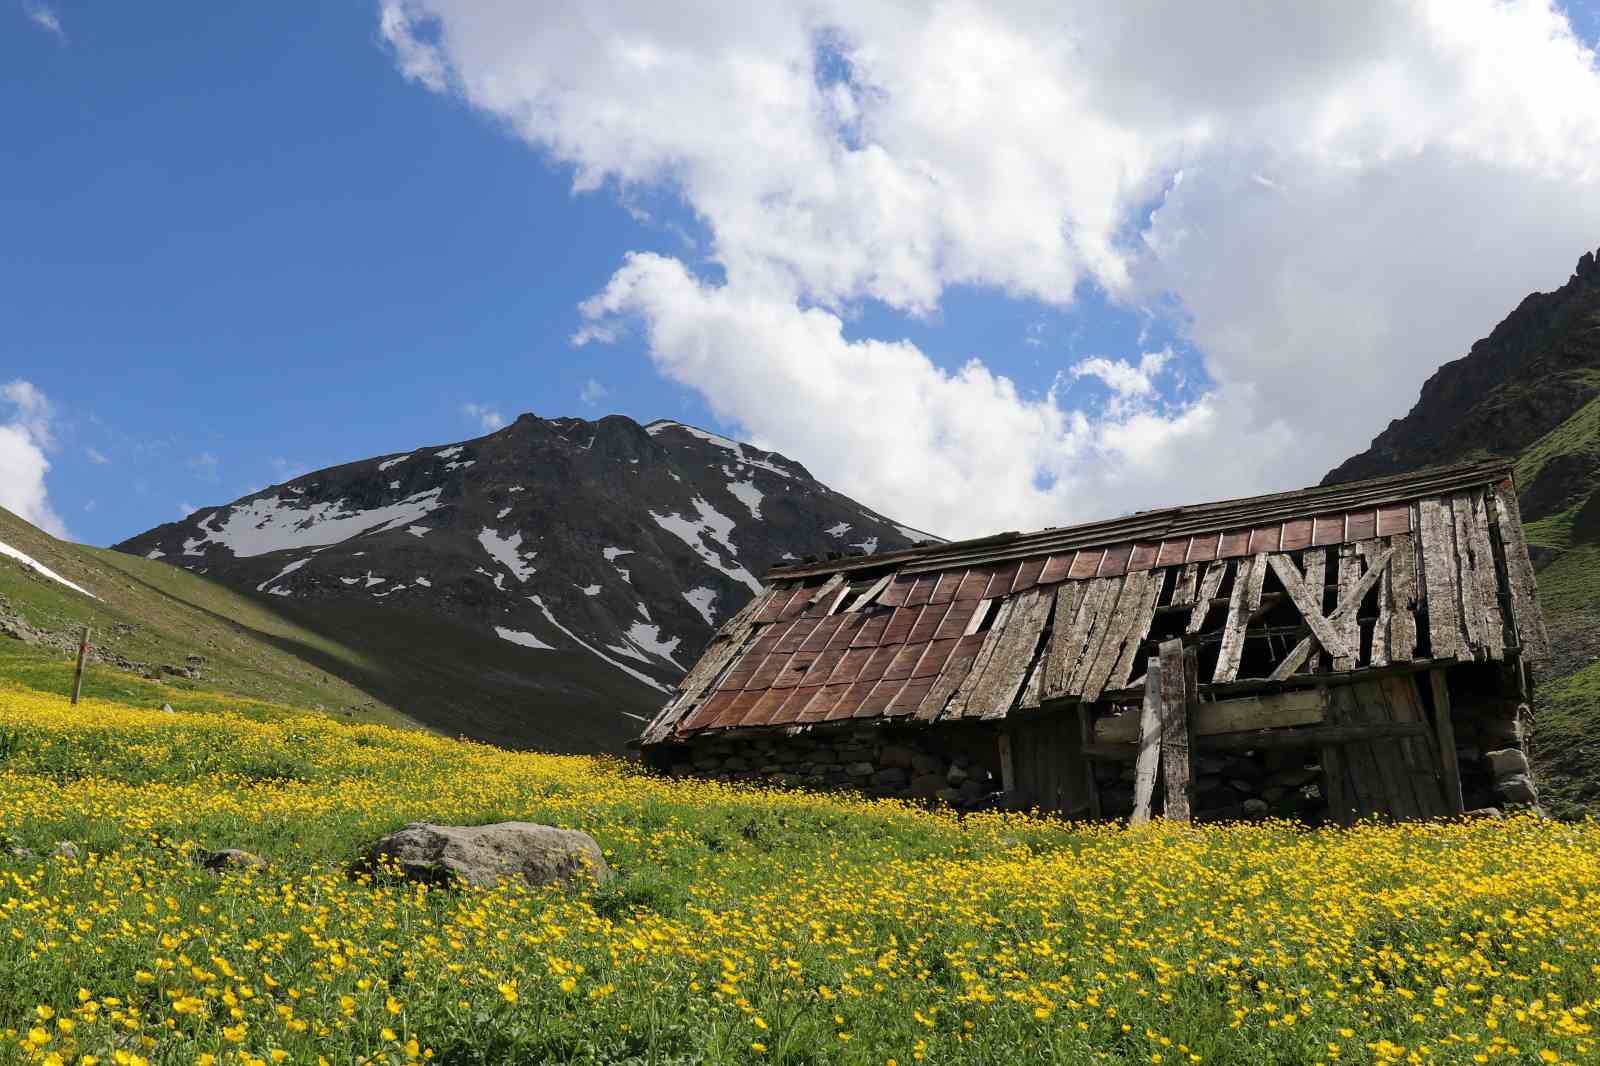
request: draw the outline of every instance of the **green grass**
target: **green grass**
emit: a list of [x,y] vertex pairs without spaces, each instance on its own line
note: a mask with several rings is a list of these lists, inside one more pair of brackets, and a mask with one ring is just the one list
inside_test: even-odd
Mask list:
[[[346,678],[363,673],[380,674],[383,666],[335,639],[285,617],[271,605],[165,563],[56,540],[0,508],[0,539],[100,597],[92,600],[8,558],[0,557],[0,604],[41,630],[70,636],[88,624],[97,649],[158,669],[165,664],[184,669],[188,655],[204,656],[201,682],[165,675],[166,688],[180,691],[201,689],[253,699],[322,708],[340,716],[404,725],[412,720]],[[68,692],[70,668],[60,650],[0,638],[0,663],[6,675],[48,691]],[[86,689],[137,702],[150,690],[135,675],[108,665],[90,669]]]
[[[192,1063],[340,1062],[879,1065],[1126,1063],[1456,1062],[1492,1047],[1497,1062],[1591,1061],[1600,1046],[1586,1028],[1600,1005],[1600,824],[1513,820],[1308,831],[1276,822],[1201,828],[1084,826],[1008,813],[964,817],[897,804],[653,779],[611,759],[524,754],[264,706],[254,718],[200,711],[167,715],[96,701],[75,710],[27,688],[0,686],[0,843],[31,850],[21,858],[0,846],[0,1060]],[[368,841],[410,820],[473,824],[511,818],[591,832],[617,876],[605,885],[439,889],[350,877],[346,869]],[[266,857],[266,869],[216,877],[197,866],[195,850],[232,845]],[[41,857],[61,839],[76,843],[80,859]]]

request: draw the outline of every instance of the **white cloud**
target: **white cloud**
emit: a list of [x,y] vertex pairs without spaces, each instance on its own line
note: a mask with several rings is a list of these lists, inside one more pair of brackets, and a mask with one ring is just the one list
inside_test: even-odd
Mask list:
[[0,387],[0,410],[7,418],[0,425],[0,506],[55,536],[64,538],[69,534],[64,523],[49,502],[45,477],[51,467],[45,452],[54,444],[51,426],[53,412],[47,397],[31,383],[18,379]]
[[[586,406],[595,407],[604,399],[609,396],[609,390],[600,382],[596,379],[591,377],[584,382],[579,392],[579,399]],[[599,337],[586,337],[585,341],[603,339]]]
[[85,457],[92,463],[96,465],[108,465],[111,461],[105,454],[91,446],[85,447]]
[[[1600,73],[1560,11],[1544,0],[1397,0],[1371,5],[1131,2],[862,4],[833,0],[745,5],[740,19],[687,17],[673,4],[484,5],[458,0],[385,0],[381,27],[402,71],[436,91],[456,92],[574,170],[576,189],[671,190],[705,223],[720,283],[706,283],[670,257],[631,255],[587,309],[577,342],[607,341],[637,322],[662,372],[702,393],[719,415],[899,519],[949,534],[1063,522],[1161,504],[1312,482],[1401,413],[1433,367],[1464,352],[1531,289],[1553,287],[1600,230]],[[976,285],[1066,308],[1086,281],[1127,308],[1172,312],[1204,359],[1211,390],[1169,403],[1144,385],[1174,371],[1105,357],[1072,369],[1111,388],[1110,401],[1074,411],[1066,393],[1030,397],[976,363],[945,373],[909,344],[844,340],[839,319],[870,299],[918,316],[933,311],[950,285]]]
[[[268,458],[268,463],[279,483],[287,482],[307,471],[308,467],[304,462],[293,460],[280,456],[273,456]],[[262,490],[258,488],[246,495]]]
[[25,13],[33,24],[54,36],[59,40],[65,42],[66,35],[58,14],[53,8],[42,3],[33,2],[23,4]]
[[177,507],[180,518],[186,518],[193,514],[199,509],[189,502],[185,501],[179,503]]
[[461,408],[463,416],[480,426],[485,433],[493,432],[501,428],[506,424],[506,420],[500,412],[487,406],[474,403],[464,403]]
[[186,459],[186,465],[194,474],[200,480],[214,484],[218,479],[220,464],[218,457],[208,451],[203,451]]

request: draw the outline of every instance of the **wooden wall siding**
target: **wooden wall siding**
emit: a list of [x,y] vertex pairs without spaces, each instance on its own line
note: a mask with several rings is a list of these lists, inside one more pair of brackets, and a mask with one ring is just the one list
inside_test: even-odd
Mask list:
[[1076,715],[1055,714],[1039,720],[1017,723],[1009,727],[1011,762],[1015,788],[1030,805],[1071,817],[1087,817],[1090,813],[1090,775],[1083,754],[1080,726]]
[[[920,722],[1004,718],[1015,710],[1074,700],[1089,704],[1137,687],[1153,630],[1165,639],[1182,630],[1201,645],[1207,685],[1246,680],[1285,682],[1298,675],[1359,671],[1416,661],[1501,660],[1512,654],[1547,655],[1547,639],[1534,597],[1532,570],[1509,485],[1497,483],[1413,500],[1169,540],[1149,540],[913,573],[865,571],[858,579],[841,573],[775,582],[724,625],[641,739],[649,745],[676,734],[735,727],[785,727],[860,718],[898,718]],[[1385,755],[1370,754],[1380,767],[1417,746],[1410,741]],[[1348,708],[1354,722],[1369,711]]]

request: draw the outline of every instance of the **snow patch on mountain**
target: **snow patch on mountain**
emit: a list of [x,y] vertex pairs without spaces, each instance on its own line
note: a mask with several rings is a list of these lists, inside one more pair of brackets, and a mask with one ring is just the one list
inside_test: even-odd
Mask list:
[[744,445],[739,442],[699,428],[670,420],[659,420],[645,427],[648,434],[655,436],[667,428],[678,428],[693,436],[731,452],[739,463],[765,470],[786,478],[793,478],[794,474],[767,459],[748,454]]
[[427,577],[419,576],[414,579],[414,583],[425,588],[432,588],[432,583]]
[[737,551],[730,542],[729,536],[735,528],[735,523],[719,512],[701,497],[695,496],[690,501],[695,508],[697,521],[677,514],[659,514],[652,510],[647,511],[658,526],[679,539],[698,554],[709,566],[747,585],[755,592],[760,592],[763,586],[750,572],[736,562],[729,566],[706,542],[707,537],[725,551],[730,558],[737,559]]
[[602,587],[598,582],[587,586],[581,586],[573,585],[587,596],[593,597],[599,595],[602,590]]
[[196,525],[201,535],[184,541],[184,555],[203,555],[199,548],[212,544],[227,548],[237,558],[251,557],[286,549],[305,549],[343,542],[357,536],[391,530],[421,519],[439,507],[440,488],[420,492],[396,503],[362,510],[350,507],[346,499],[307,505],[275,495],[262,497],[217,511]]
[[412,535],[420,539],[431,531],[428,527],[424,527],[415,525],[407,526],[407,532]]
[[622,663],[585,641],[559,622],[538,595],[532,595],[527,598],[541,611],[548,622],[586,650],[605,661],[612,666],[647,685],[664,693],[670,691],[669,687],[663,684],[646,674]]
[[[753,481],[729,481],[728,491],[745,505],[754,519],[761,520],[762,516],[760,506],[764,495],[755,485]],[[732,472],[724,468],[724,472],[732,476]]]
[[487,553],[520,581],[525,581],[537,571],[530,563],[537,556],[537,552],[521,552],[522,538],[521,531],[505,536],[485,526],[477,538]]
[[256,586],[257,591],[262,591],[275,584],[284,577],[298,570],[310,561],[310,556],[287,564],[278,574]]
[[434,457],[448,460],[461,453],[465,448],[460,445],[455,445],[433,453]]
[[[683,669],[682,665],[674,658],[674,652],[681,642],[681,638],[664,639],[659,625],[647,622],[634,622],[623,635],[625,640],[636,649],[648,656],[654,656],[666,660],[679,669]],[[622,653],[621,648],[611,649]]]
[[385,471],[411,458],[411,454],[404,455],[381,462],[378,467],[379,472]]
[[839,538],[852,529],[851,523],[841,522],[823,531],[828,535],[835,538]]
[[879,542],[877,536],[872,536],[863,541],[855,543],[851,546],[858,548],[865,554],[875,554]]
[[537,650],[556,650],[553,646],[528,633],[497,626],[494,631],[502,639],[526,647]]
[[713,610],[716,594],[714,589],[702,586],[691,589],[681,594],[684,599],[702,616],[708,625],[715,626],[716,622]]
[[65,578],[21,551],[3,542],[0,542],[0,554],[15,560],[45,577],[78,592],[95,599],[99,598],[81,586]]

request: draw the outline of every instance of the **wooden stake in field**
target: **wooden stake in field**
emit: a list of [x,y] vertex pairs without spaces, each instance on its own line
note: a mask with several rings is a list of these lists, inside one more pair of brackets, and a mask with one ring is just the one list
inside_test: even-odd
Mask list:
[[85,624],[82,631],[77,657],[71,700],[72,705],[78,705],[80,697],[84,670],[89,647],[90,628]]

